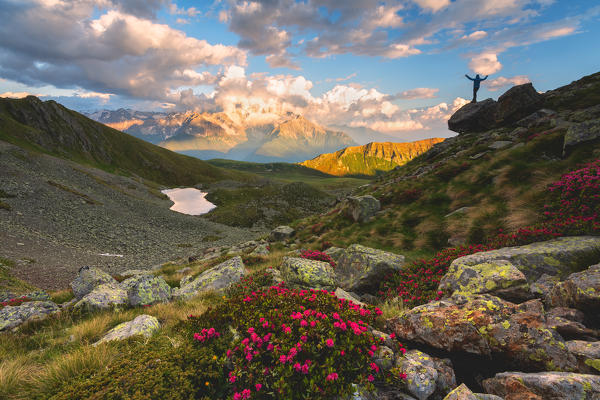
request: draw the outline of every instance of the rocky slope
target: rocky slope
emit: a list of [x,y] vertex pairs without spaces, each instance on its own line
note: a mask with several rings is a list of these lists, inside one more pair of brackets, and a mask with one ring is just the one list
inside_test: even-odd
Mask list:
[[301,162],[301,165],[321,171],[325,173],[338,176],[349,175],[374,175],[391,170],[398,166],[403,165],[412,159],[422,154],[430,149],[434,144],[442,142],[445,139],[437,138],[432,138],[408,143],[376,142],[369,143],[365,145],[348,147],[334,153],[322,154],[312,159]]

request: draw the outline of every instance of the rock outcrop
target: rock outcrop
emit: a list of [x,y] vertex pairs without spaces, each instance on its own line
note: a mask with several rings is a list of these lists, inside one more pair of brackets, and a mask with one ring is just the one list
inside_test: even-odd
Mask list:
[[269,237],[270,241],[282,241],[290,238],[295,234],[295,230],[292,228],[288,226],[279,226],[272,230]]
[[86,295],[94,290],[98,286],[104,284],[110,284],[117,285],[118,282],[111,276],[107,273],[95,267],[85,266],[79,269],[77,277],[70,283],[74,294],[77,299],[81,299]]
[[333,269],[329,263],[325,262],[302,258],[290,257],[285,257],[281,266],[281,274],[284,282],[291,287],[306,289],[323,289],[332,290],[335,286],[335,275]]
[[75,310],[90,312],[109,309],[119,307],[124,307],[128,305],[128,298],[127,291],[117,284],[111,283],[105,283],[95,287],[91,292],[90,292],[84,296],[77,302],[73,306]]
[[401,270],[405,263],[405,257],[401,255],[367,247],[357,244],[353,244],[346,249],[340,256],[336,264],[335,271],[339,285],[345,290],[351,291],[362,292],[377,286],[387,273]]
[[95,345],[106,342],[116,340],[123,340],[133,336],[142,335],[140,336],[149,337],[154,333],[160,330],[161,326],[157,318],[149,315],[139,315],[133,320],[119,324],[108,332],[104,337],[94,344]]
[[241,257],[237,256],[226,261],[202,273],[192,281],[180,288],[173,291],[173,297],[177,299],[185,299],[207,292],[214,291],[219,292],[228,288],[232,285],[240,281],[242,277],[246,274],[245,268]]
[[370,220],[381,207],[380,202],[372,196],[367,195],[365,196],[350,196],[345,199],[344,203],[345,213],[356,222],[362,223]]
[[483,381],[483,385],[486,391],[504,397],[504,400],[540,399],[541,400],[563,400],[570,399],[593,400],[600,398],[600,376],[596,375],[577,374],[560,372],[543,372],[537,373],[505,372],[498,374],[494,377]]
[[132,306],[142,306],[149,305],[161,302],[165,302],[171,300],[171,288],[163,278],[150,275],[137,275],[137,276],[127,279],[121,283],[121,287],[127,291],[129,304]]
[[15,306],[7,306],[1,309],[0,310],[0,332],[14,329],[26,322],[43,319],[56,312],[59,311],[59,307],[54,303],[50,301],[31,301]]

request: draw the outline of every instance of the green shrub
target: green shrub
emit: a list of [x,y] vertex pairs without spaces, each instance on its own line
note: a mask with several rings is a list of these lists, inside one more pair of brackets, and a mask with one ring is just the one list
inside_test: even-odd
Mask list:
[[49,398],[53,400],[90,400],[109,399],[120,400],[165,399],[169,400],[208,399],[224,398],[227,387],[223,367],[223,358],[218,358],[225,350],[217,345],[207,346],[197,346],[187,342],[174,346],[167,336],[156,336],[145,343],[137,342],[133,339],[116,344],[121,352],[121,357],[110,365],[108,369],[97,371],[93,376],[81,376],[75,381],[65,382],[58,392]]
[[366,309],[337,298],[327,291],[302,290],[290,290],[281,285],[260,289],[258,281],[248,281],[241,284],[231,292],[232,296],[220,305],[197,317],[190,317],[188,321],[189,335],[199,348],[220,347],[225,343],[229,345],[226,355],[230,368],[227,377],[233,399],[260,398],[266,399],[275,398],[295,399],[344,397],[354,392],[354,384],[358,384],[373,390],[372,381],[400,379],[389,374],[385,374],[373,363],[371,356],[379,349],[379,342],[367,329],[367,325],[378,326],[383,322],[376,316],[381,314],[380,309]]

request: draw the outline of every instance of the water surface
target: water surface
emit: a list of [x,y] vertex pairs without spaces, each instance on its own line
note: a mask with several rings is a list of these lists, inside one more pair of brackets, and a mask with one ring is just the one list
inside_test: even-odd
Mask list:
[[170,209],[184,214],[195,215],[199,215],[207,213],[217,206],[205,199],[206,193],[194,188],[175,188],[171,189],[161,190],[162,193],[167,195],[174,204]]

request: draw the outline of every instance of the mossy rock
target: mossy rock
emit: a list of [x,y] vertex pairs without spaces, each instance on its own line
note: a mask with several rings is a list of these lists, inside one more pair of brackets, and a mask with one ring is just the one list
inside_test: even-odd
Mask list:
[[98,286],[76,303],[74,305],[74,309],[78,311],[89,312],[103,310],[125,306],[128,304],[128,298],[127,291],[122,288],[117,284],[112,284],[102,284]]
[[108,332],[104,337],[94,344],[95,345],[109,341],[126,339],[130,337],[140,335],[149,338],[162,327],[161,326],[157,318],[149,315],[138,315],[135,319],[119,324]]
[[511,372],[504,372],[496,375],[492,378],[483,381],[483,387],[490,393],[505,397],[510,396],[517,398],[569,399],[588,400],[595,400],[600,398],[600,376],[596,375],[579,374],[562,372],[547,372],[533,373]]
[[10,330],[16,328],[26,322],[43,319],[54,313],[59,311],[59,307],[54,303],[50,301],[31,301],[15,306],[7,306],[1,309],[0,310],[0,331]]
[[221,292],[228,288],[232,285],[240,281],[246,272],[241,256],[236,256],[202,273],[192,281],[173,291],[173,297],[179,299],[189,298],[200,294],[213,291],[216,292]]
[[405,256],[356,244],[352,244],[339,257],[336,263],[335,271],[339,286],[348,291],[364,292],[377,287],[388,273],[401,270],[405,264]]
[[140,306],[149,305],[162,302],[168,302],[171,298],[171,288],[163,278],[151,275],[138,275],[123,281],[120,286],[127,291],[129,304],[132,306]]
[[71,286],[74,294],[77,299],[81,299],[94,290],[97,286],[104,284],[117,284],[117,281],[107,273],[94,267],[85,266],[79,269],[78,274],[74,281],[71,282]]
[[302,258],[290,257],[284,257],[282,265],[280,269],[282,277],[284,282],[291,287],[305,289],[322,289],[333,290],[335,286],[335,275],[333,269],[329,263],[325,262]]

